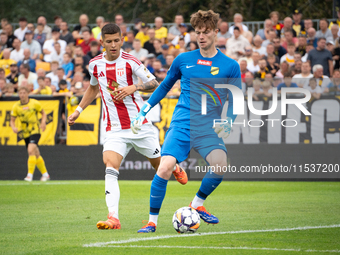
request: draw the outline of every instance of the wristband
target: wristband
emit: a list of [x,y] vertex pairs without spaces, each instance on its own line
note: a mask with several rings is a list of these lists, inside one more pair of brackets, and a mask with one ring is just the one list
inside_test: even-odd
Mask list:
[[80,114],[83,110],[79,105],[76,109]]

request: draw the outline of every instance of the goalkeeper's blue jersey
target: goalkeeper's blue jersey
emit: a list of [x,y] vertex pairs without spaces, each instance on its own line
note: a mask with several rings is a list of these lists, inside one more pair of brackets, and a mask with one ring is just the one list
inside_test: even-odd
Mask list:
[[[231,92],[227,89],[216,88],[214,84],[231,84],[236,86],[241,90],[241,77],[239,64],[234,60],[226,56],[220,50],[213,58],[203,58],[199,49],[178,55],[173,62],[164,80],[151,96],[148,102],[152,107],[162,99],[172,87],[175,82],[180,78],[181,86],[181,93],[174,111],[170,127],[177,127],[194,130],[211,129],[213,125],[213,119],[223,119],[230,116],[233,120],[237,117],[233,113],[233,97]],[[228,107],[227,116],[221,117],[223,106],[227,100],[227,96],[229,102]],[[202,114],[202,94],[205,94],[206,100],[206,114]]]

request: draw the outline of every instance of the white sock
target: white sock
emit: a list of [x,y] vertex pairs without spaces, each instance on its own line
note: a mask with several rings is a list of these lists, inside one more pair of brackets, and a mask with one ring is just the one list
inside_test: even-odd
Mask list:
[[29,173],[28,172],[27,177],[29,177],[33,178],[33,174]]
[[204,200],[200,198],[196,195],[193,200],[191,204],[191,206],[195,209],[200,206],[203,206],[203,204],[205,200]]
[[160,215],[155,215],[149,214],[149,222],[153,222],[157,227],[157,223],[158,217]]
[[42,175],[42,176],[47,177],[49,176],[48,172],[47,172]]
[[118,182],[118,178],[119,172],[115,169],[111,167],[107,167],[106,169],[105,182],[105,186],[106,202],[109,212],[109,213],[113,213],[113,217],[119,219],[118,216],[120,193]]

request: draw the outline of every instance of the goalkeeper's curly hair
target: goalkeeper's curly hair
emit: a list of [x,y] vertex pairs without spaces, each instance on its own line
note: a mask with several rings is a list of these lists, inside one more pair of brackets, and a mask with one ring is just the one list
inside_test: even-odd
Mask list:
[[220,15],[211,10],[205,11],[200,10],[197,12],[192,14],[191,17],[190,22],[194,29],[195,28],[201,28],[206,27],[204,28],[209,29],[213,30],[217,29],[217,25]]

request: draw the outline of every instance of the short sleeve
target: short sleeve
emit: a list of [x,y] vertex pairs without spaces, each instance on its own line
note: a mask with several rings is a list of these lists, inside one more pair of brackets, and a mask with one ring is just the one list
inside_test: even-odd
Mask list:
[[17,109],[17,104],[14,104],[11,111],[11,116],[16,117],[18,116]]
[[132,67],[133,73],[143,81],[143,83],[145,83],[155,79],[155,76],[152,74],[150,72],[143,64],[138,65],[138,64],[133,62]]
[[88,70],[91,77],[90,79],[90,83],[92,86],[96,86],[98,83],[98,81],[94,74],[94,64],[92,63],[89,64],[89,68]]
[[41,112],[43,110],[42,107],[41,103],[40,102],[36,100],[35,103],[35,109],[37,112]]

